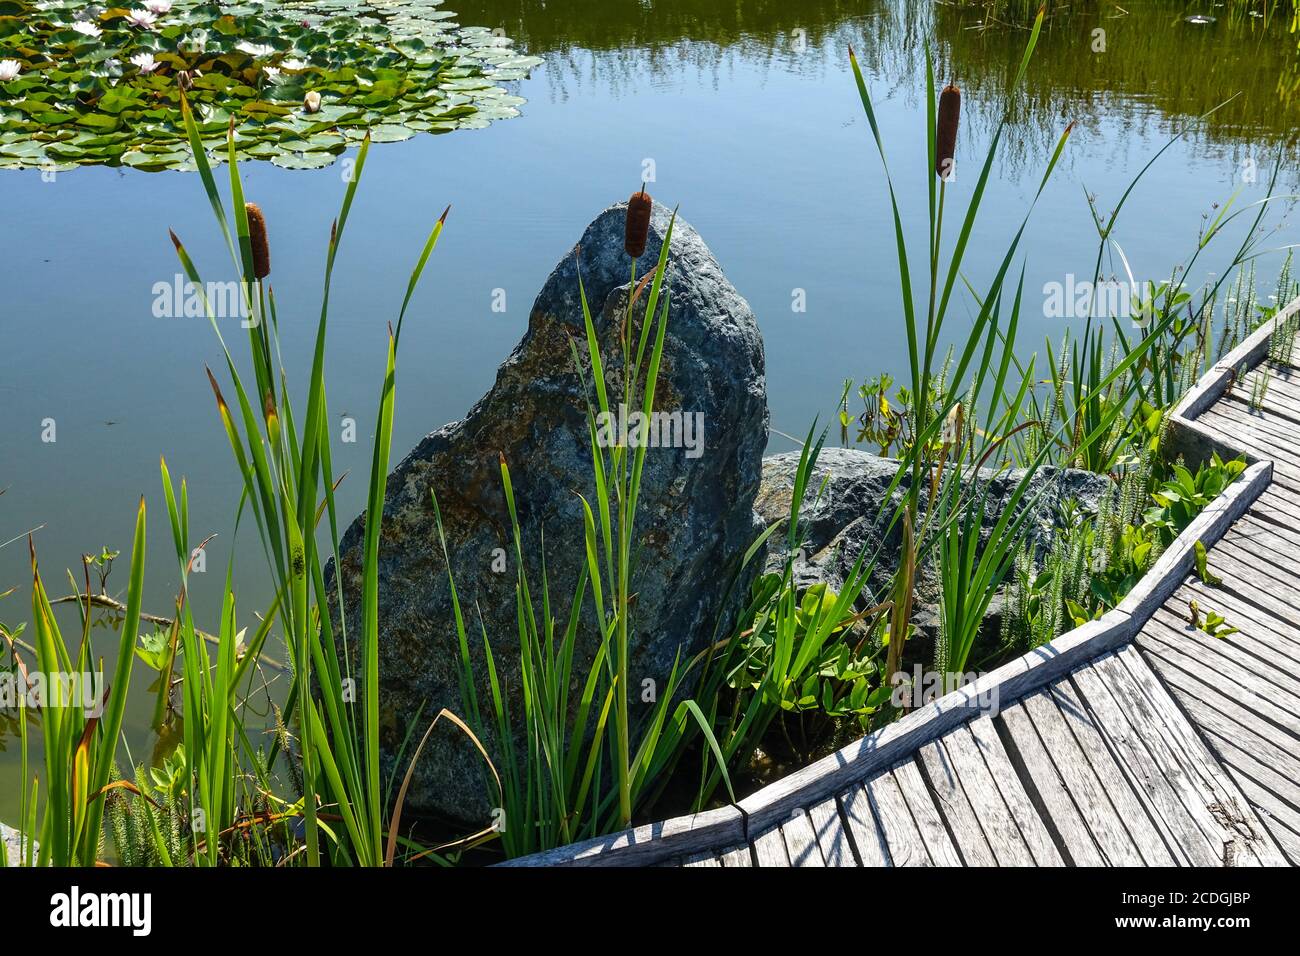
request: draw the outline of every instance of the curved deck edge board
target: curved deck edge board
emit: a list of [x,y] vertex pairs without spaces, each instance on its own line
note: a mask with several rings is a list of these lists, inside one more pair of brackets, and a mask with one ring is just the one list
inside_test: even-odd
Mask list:
[[[1217,852],[1222,865],[1286,865],[1286,853],[1300,863],[1300,784],[1287,794],[1256,757],[1222,735],[1222,717],[1212,702],[1179,698],[1198,682],[1174,670],[1166,640],[1173,613],[1164,606],[1207,588],[1193,573],[1198,542],[1225,568],[1225,602],[1259,609],[1252,622],[1300,623],[1300,571],[1286,602],[1284,569],[1276,563],[1266,580],[1247,574],[1234,590],[1229,571],[1243,576],[1244,546],[1234,537],[1216,559],[1212,548],[1245,516],[1269,530],[1266,543],[1276,551],[1300,525],[1300,452],[1300,389],[1273,402],[1277,421],[1255,422],[1236,388],[1263,371],[1300,383],[1300,367],[1273,370],[1268,360],[1273,333],[1300,313],[1299,297],[1213,366],[1173,410],[1165,447],[1191,464],[1218,454],[1248,460],[1245,472],[1194,519],[1115,609],[743,799],[739,804],[664,821],[509,862],[517,866],[579,865],[638,866],[692,859],[694,865],[792,865],[875,865],[946,865],[1032,862],[1037,865],[1208,864]],[[1265,640],[1245,654],[1255,660],[1288,647]],[[1147,622],[1153,628],[1149,652],[1139,649]],[[1285,676],[1293,674],[1291,654],[1282,653]],[[1197,420],[1226,399],[1232,407]],[[1300,737],[1286,755],[1300,761]],[[1294,426],[1296,455],[1284,443]],[[1280,630],[1269,640],[1290,641]],[[1053,745],[1077,757],[1068,761]]]
[[676,856],[696,854],[717,847],[732,846],[746,841],[742,815],[735,806],[727,806],[700,813],[674,818],[497,864],[503,866],[601,865],[634,866],[651,865]]

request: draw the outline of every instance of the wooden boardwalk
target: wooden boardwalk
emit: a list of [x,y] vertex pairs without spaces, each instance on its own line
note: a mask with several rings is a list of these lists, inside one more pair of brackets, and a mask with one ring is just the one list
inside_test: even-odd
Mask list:
[[[1248,471],[1194,522],[1118,609],[839,752],[729,807],[642,828],[520,861],[523,865],[847,866],[1248,866],[1300,864],[1300,530],[1300,362],[1268,360],[1271,325],[1255,334],[1197,385],[1175,412],[1170,444],[1192,460],[1214,451],[1248,457]],[[1193,625],[1213,610],[1239,631],[1218,638]],[[1204,584],[1192,565],[1196,541],[1204,543],[1217,584]],[[1262,399],[1252,402],[1255,379],[1269,378]],[[1297,299],[1274,324],[1300,311]]]

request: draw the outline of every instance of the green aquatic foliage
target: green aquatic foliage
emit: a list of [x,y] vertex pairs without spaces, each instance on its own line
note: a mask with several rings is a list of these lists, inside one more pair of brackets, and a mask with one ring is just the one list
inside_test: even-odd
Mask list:
[[845,726],[869,731],[891,715],[882,659],[887,653],[888,602],[876,604],[867,585],[876,560],[862,551],[846,574],[838,592],[817,584],[803,591],[795,578],[795,561],[805,548],[809,530],[805,509],[815,514],[827,483],[816,484],[816,466],[826,436],[817,437],[815,422],[803,442],[787,518],[771,524],[743,557],[742,569],[779,529],[784,535],[784,545],[767,544],[770,553],[783,555],[780,564],[754,581],[731,631],[706,650],[695,696],[719,744],[703,755],[694,808],[707,809],[729,769],[737,770],[750,765],[760,752],[770,755],[776,750],[800,764],[822,754]]
[[1246,469],[1244,458],[1224,462],[1215,452],[1210,463],[1201,467],[1194,474],[1181,464],[1174,464],[1172,475],[1152,495],[1154,506],[1145,514],[1145,524],[1158,532],[1166,545],[1172,542],[1206,506]]
[[[1170,466],[1167,478],[1153,477],[1154,451],[1128,472],[1095,516],[1084,515],[1073,507],[1061,518],[1048,552],[1038,560],[1027,548],[1016,561],[1016,572],[1007,591],[1002,627],[1003,648],[1037,647],[1117,606],[1178,535],[1246,469],[1245,459],[1223,460],[1216,455],[1192,472],[1180,462]],[[1196,572],[1202,581],[1213,586],[1218,580],[1207,568],[1205,547],[1198,541],[1195,550]]]
[[147,170],[196,169],[180,111],[180,96],[187,95],[210,162],[220,162],[227,129],[234,125],[237,158],[265,159],[289,169],[321,168],[369,135],[373,142],[401,141],[419,134],[486,126],[491,120],[516,116],[522,100],[497,84],[521,77],[540,60],[518,54],[507,39],[482,28],[461,28],[433,1],[408,6],[392,0],[290,0],[280,3],[139,0],[119,6],[88,6],[78,0],[0,0],[0,168],[64,169],[89,164],[125,165]]

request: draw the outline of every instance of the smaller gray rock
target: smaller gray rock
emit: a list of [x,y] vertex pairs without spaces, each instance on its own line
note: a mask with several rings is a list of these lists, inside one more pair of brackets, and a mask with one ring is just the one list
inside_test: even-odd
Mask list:
[[[889,500],[885,497],[900,463],[855,449],[823,448],[806,493],[801,519],[807,530],[802,554],[796,557],[793,568],[795,584],[801,590],[822,581],[838,592],[863,549],[877,557],[867,585],[871,592],[858,602],[863,608],[885,600],[901,554],[901,531],[888,525],[909,481],[907,475]],[[1114,484],[1108,477],[1085,471],[1042,467],[1034,474],[1020,507],[1032,502],[1036,512],[1029,521],[1027,538],[1040,558],[1048,549],[1063,506],[1072,499],[1086,512],[1095,512]],[[765,526],[788,517],[800,455],[796,452],[765,457],[755,509]],[[909,642],[908,661],[927,662],[938,620],[939,588],[931,559],[925,557],[919,570],[914,618],[922,640]],[[988,496],[981,535],[985,542],[1025,473],[1020,470],[983,469],[979,477]],[[779,532],[770,539],[766,571],[780,571],[785,559]],[[998,605],[995,601],[990,613],[996,617]]]

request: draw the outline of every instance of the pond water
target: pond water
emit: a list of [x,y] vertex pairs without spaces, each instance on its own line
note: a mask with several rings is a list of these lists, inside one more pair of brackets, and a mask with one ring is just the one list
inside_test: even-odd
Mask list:
[[[1105,212],[1171,134],[1189,132],[1162,156],[1128,202],[1116,236],[1136,276],[1160,280],[1189,255],[1214,204],[1262,200],[1273,167],[1281,162],[1278,193],[1296,187],[1294,45],[1283,18],[1251,17],[1245,4],[1158,2],[1057,4],[1021,93],[1007,103],[1008,76],[1028,34],[1002,16],[909,0],[537,0],[457,0],[460,23],[499,29],[544,63],[510,89],[527,99],[517,119],[372,148],[335,279],[328,371],[332,411],[359,421],[358,443],[336,445],[335,470],[350,472],[338,495],[346,517],[361,509],[388,320],[394,318],[413,260],[433,220],[449,202],[452,212],[406,327],[398,379],[395,456],[476,402],[524,330],[533,296],[591,218],[641,184],[695,225],[757,315],[766,344],[772,451],[787,451],[816,415],[830,422],[844,381],[901,369],[905,358],[887,194],[847,62],[851,43],[868,73],[906,218],[925,228],[924,42],[933,43],[940,75],[965,91],[955,193],[964,204],[997,114],[1011,111],[1005,151],[993,172],[965,272],[977,280],[990,274],[1022,216],[1056,139],[1070,120],[1078,124],[1023,242],[1029,295],[1072,274],[1090,277],[1097,239],[1086,195]],[[0,295],[0,543],[38,527],[34,537],[50,591],[70,590],[63,570],[102,546],[128,551],[136,501],[144,495],[151,515],[147,608],[166,615],[178,584],[160,489],[158,459],[188,481],[193,536],[217,533],[192,593],[200,621],[215,615],[221,576],[235,549],[241,616],[249,621],[271,596],[255,534],[231,535],[240,486],[202,368],[221,357],[207,320],[154,317],[155,286],[179,271],[166,229],[174,229],[212,279],[227,261],[197,175],[84,166],[53,175],[0,169],[3,280]],[[250,162],[243,177],[269,223],[281,335],[291,375],[307,375],[326,239],[345,186],[343,165],[303,172]],[[0,618],[12,624],[27,618],[28,551],[21,539],[0,549],[0,590],[20,588],[0,604]],[[13,817],[16,738],[0,736],[0,819]],[[1026,352],[1064,329],[1034,306],[1022,329]],[[145,739],[151,698],[136,693],[126,727],[132,741]],[[1236,246],[1228,234],[1201,258],[1208,271],[1230,258]],[[1279,203],[1273,247],[1300,240]],[[109,591],[125,590],[126,554],[109,579]],[[1260,279],[1276,274],[1280,255],[1259,260]],[[94,639],[107,655],[113,643],[102,629]],[[56,441],[42,441],[47,419],[55,421]],[[1194,12],[1217,17],[1211,25],[1186,20]],[[1196,117],[1236,96],[1205,121]]]

